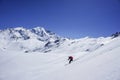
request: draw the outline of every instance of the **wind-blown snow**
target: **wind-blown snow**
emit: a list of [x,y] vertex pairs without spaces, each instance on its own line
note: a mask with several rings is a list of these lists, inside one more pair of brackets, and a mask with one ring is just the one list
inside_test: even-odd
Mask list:
[[[119,37],[112,39],[111,37],[103,38],[105,37],[95,38],[91,38],[87,37],[79,39],[69,40],[71,39],[60,38],[56,37],[51,33],[54,38],[50,38],[54,40],[42,41],[37,39],[36,34],[31,33],[31,31],[29,30],[24,29],[26,34],[29,34],[30,38],[32,34],[32,38],[26,40],[19,38],[21,39],[14,40],[6,37],[12,36],[8,34],[9,30],[8,29],[6,34],[6,32],[2,31],[0,38],[1,38],[0,43],[0,80],[120,80],[120,37]],[[70,54],[74,57],[74,61],[70,64],[68,64],[68,60],[67,59]],[[42,52],[41,50],[47,50],[49,51],[46,53]],[[40,29],[43,31],[40,27],[36,28],[35,27],[36,31]],[[25,50],[31,50],[30,52],[26,53],[23,51],[27,51]],[[21,28],[17,28],[14,30],[21,30]],[[46,33],[44,34],[50,34],[48,33],[44,32]],[[16,34],[18,38],[19,35]],[[45,38],[42,40],[46,40]],[[36,49],[40,49],[40,50],[36,50]]]

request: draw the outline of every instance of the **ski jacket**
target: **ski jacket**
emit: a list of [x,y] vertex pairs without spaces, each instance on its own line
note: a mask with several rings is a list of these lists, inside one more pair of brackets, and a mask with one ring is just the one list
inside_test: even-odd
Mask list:
[[71,56],[70,55],[68,59],[70,60],[73,60],[73,57]]

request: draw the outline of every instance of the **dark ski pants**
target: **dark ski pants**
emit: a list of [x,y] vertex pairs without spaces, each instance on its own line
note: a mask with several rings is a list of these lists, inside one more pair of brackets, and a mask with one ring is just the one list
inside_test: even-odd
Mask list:
[[74,60],[70,59],[69,62],[69,64]]

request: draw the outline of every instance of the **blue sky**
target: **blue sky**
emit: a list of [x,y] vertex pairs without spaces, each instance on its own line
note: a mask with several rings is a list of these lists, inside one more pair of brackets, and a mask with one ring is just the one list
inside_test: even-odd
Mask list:
[[73,38],[79,38],[87,36],[93,37],[108,36],[115,32],[120,31],[120,0],[0,0],[0,29],[4,29],[6,28],[23,26],[27,28],[32,28],[36,26],[40,26],[44,27],[44,28],[56,33],[61,36]]

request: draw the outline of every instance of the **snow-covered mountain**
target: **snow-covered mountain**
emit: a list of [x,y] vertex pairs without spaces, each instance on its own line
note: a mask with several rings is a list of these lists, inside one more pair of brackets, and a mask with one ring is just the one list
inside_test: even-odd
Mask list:
[[3,49],[8,49],[6,50],[10,49],[11,51],[11,49],[15,50],[16,49],[21,50],[26,52],[35,51],[45,52],[50,51],[49,48],[56,47],[58,47],[60,44],[61,43],[66,39],[64,38],[63,38],[50,31],[46,30],[45,29],[41,27],[37,27],[32,29],[26,29],[22,27],[18,27],[16,28],[12,28],[4,30],[1,30],[0,33],[0,44],[1,44],[0,48]]
[[[91,38],[87,37],[78,39],[69,39],[61,37],[50,31],[48,31],[43,28],[39,27],[31,29],[27,29],[20,27],[18,28],[13,28],[4,30],[0,30],[0,80],[120,80],[120,34],[118,33],[113,34],[111,37],[107,37]],[[71,54],[73,57],[73,62],[70,64],[68,64],[68,59],[67,59]]]
[[[53,51],[55,52],[59,51],[59,48],[63,48],[61,49],[71,51],[74,53],[77,51],[75,50],[83,51],[81,52],[88,51],[94,51],[94,50],[99,48],[105,44],[110,42],[111,41],[112,41],[111,37],[103,38],[105,37],[95,38],[91,38],[87,37],[79,39],[70,39],[61,37],[56,34],[41,27],[37,27],[32,29],[27,29],[22,27],[19,27],[15,28],[11,28],[3,30],[0,30],[0,49],[3,50],[11,51],[12,50],[22,51],[27,53],[30,52],[44,52],[44,53]],[[111,36],[113,37],[113,39],[115,34]]]

